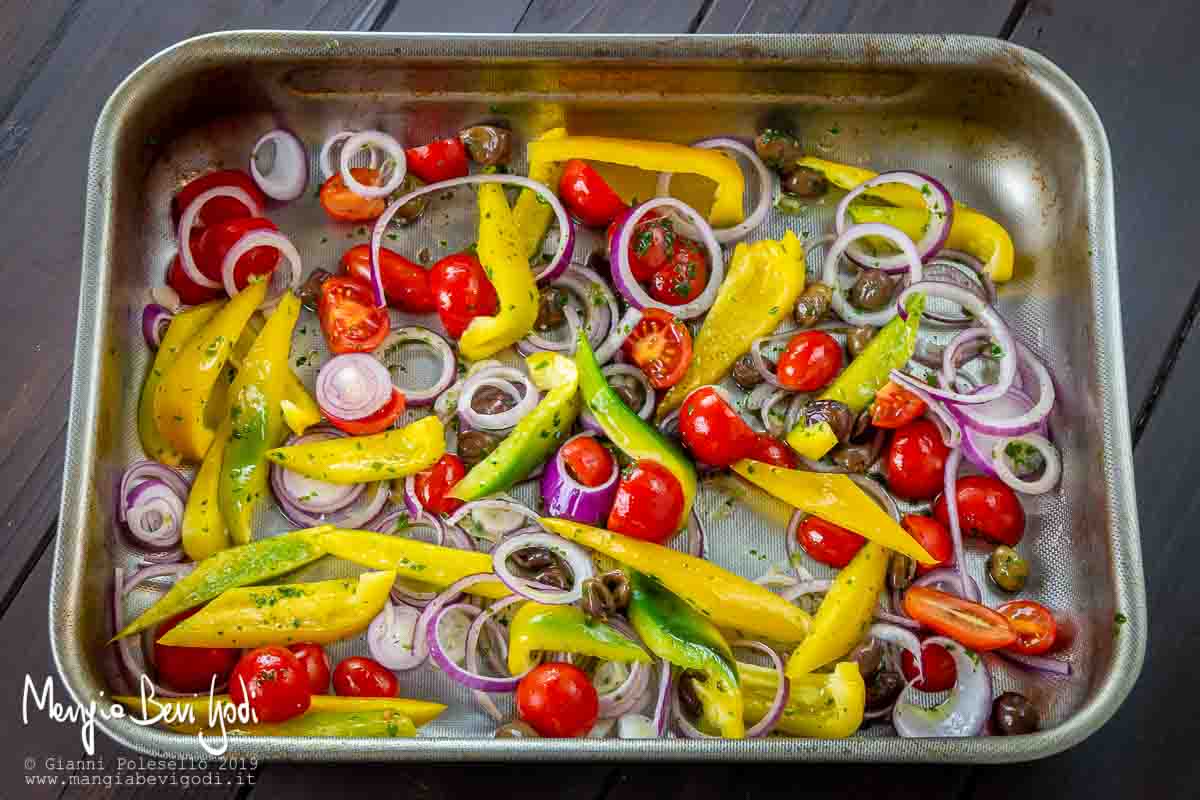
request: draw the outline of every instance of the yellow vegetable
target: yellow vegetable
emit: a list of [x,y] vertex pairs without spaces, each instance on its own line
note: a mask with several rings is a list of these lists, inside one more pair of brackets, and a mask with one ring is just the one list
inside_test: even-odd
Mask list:
[[432,466],[445,452],[444,427],[436,416],[428,416],[403,427],[368,436],[346,437],[317,442],[275,448],[266,452],[267,459],[303,475],[336,484],[364,483],[405,477]]
[[296,435],[301,435],[309,427],[321,422],[321,413],[315,400],[307,390],[301,380],[289,369],[285,378],[284,393],[280,405],[284,420],[288,428]]
[[[831,672],[790,677],[790,697],[775,730],[792,736],[830,739],[850,737],[861,726],[865,709],[865,682],[856,663],[840,661]],[[770,708],[778,685],[778,677],[775,669],[739,662],[737,666],[742,683],[745,720],[749,726],[762,719]]]
[[[535,192],[523,188],[513,209],[513,215],[518,227],[526,256],[531,259],[541,253],[543,239],[554,217],[554,210]],[[528,178],[543,184],[556,194],[563,169],[560,162],[531,160],[528,166]],[[561,139],[567,136],[566,128],[558,127],[548,130],[539,137],[539,141]]]
[[219,487],[225,448],[230,436],[230,426],[227,420],[219,430],[201,464],[187,498],[181,529],[182,546],[189,559],[198,562],[230,546],[230,537],[220,508]]

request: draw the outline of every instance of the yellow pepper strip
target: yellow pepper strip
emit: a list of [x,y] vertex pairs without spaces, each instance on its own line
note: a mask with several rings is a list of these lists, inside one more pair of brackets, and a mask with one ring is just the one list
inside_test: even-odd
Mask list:
[[736,360],[749,349],[755,339],[769,334],[789,315],[805,284],[805,261],[803,245],[789,229],[781,241],[763,240],[751,244],[739,243],[734,250],[727,275],[695,341],[692,360],[682,380],[671,388],[658,407],[657,416],[660,420],[680,405],[688,394],[701,385],[718,383],[728,374]]
[[[513,209],[513,213],[523,244],[523,251],[530,260],[541,253],[543,240],[554,216],[553,208],[535,192],[523,188]],[[563,168],[562,163],[551,161],[530,161],[528,168],[528,177],[550,188],[553,193],[557,191]],[[567,136],[566,128],[557,127],[546,131],[539,137],[538,141],[561,139]]]
[[[945,246],[972,254],[981,260],[994,281],[1005,282],[1012,278],[1014,258],[1013,242],[1007,231],[993,219],[961,203],[956,202],[950,233]],[[850,213],[855,222],[878,221],[898,227],[915,241],[920,238],[922,230],[928,219],[925,204],[916,190],[898,183],[871,188],[869,194],[887,201],[898,208],[875,207],[852,203]],[[818,171],[837,187],[848,191],[878,175],[873,171],[812,157],[803,157],[797,164]]]
[[533,601],[522,604],[510,625],[508,667],[511,674],[519,675],[537,664],[536,654],[541,651],[558,651],[583,654],[611,661],[651,663],[652,657],[640,646],[608,625],[588,618],[580,607],[573,605],[544,605]]
[[182,312],[173,318],[161,342],[145,380],[139,402],[138,417],[138,430],[143,450],[148,457],[176,467],[184,461],[182,455],[169,444],[159,431],[154,412],[154,401],[159,385],[187,341],[206,325],[223,304],[215,302],[194,307]]
[[910,535],[905,531],[866,493],[845,475],[786,469],[742,458],[733,465],[733,470],[742,477],[795,508],[857,533],[867,539],[927,564],[937,561]]
[[[854,734],[861,725],[865,709],[865,682],[857,665],[852,662],[839,662],[832,672],[790,677],[790,697],[775,730],[792,736],[828,739],[846,738]],[[737,662],[743,692],[745,720],[748,725],[757,724],[771,707],[778,685],[778,677],[775,669]]]
[[477,255],[496,291],[498,302],[497,315],[490,317],[475,317],[460,338],[459,347],[465,358],[474,361],[486,358],[515,343],[529,333],[537,317],[539,294],[516,220],[509,206],[502,185],[487,182],[479,187],[478,198],[479,224]]
[[807,635],[811,622],[809,615],[764,587],[726,570],[707,560],[699,559],[663,546],[563,519],[540,518],[540,523],[551,532],[608,556],[656,579],[668,589],[683,598],[719,628],[734,629],[784,643],[798,642]]
[[295,373],[289,369],[285,379],[283,399],[280,404],[284,420],[288,428],[296,435],[301,435],[309,427],[321,422],[321,413],[315,400],[307,390],[303,383]]
[[215,435],[206,418],[206,407],[215,384],[225,368],[234,345],[250,317],[262,302],[268,289],[267,281],[259,281],[248,286],[222,307],[201,330],[188,340],[157,386],[154,399],[154,411],[157,428],[167,442],[179,452],[185,461],[199,462],[205,455]]
[[735,160],[716,150],[705,150],[672,143],[596,136],[568,136],[563,138],[530,142],[527,148],[529,163],[550,161],[563,162],[573,159],[582,159],[624,165],[652,172],[687,173],[707,177],[717,184],[708,220],[714,227],[728,227],[743,222],[744,175]]
[[192,561],[201,561],[231,545],[230,537],[220,506],[219,487],[225,450],[230,434],[230,425],[228,419],[220,428],[198,470],[187,498],[181,529],[182,548]]
[[405,427],[367,436],[347,437],[312,443],[275,448],[266,452],[267,459],[303,475],[336,484],[364,483],[405,477],[432,466],[445,452],[444,427],[436,416],[427,416]]
[[871,624],[885,580],[889,558],[887,550],[876,542],[868,541],[845,568],[839,572],[816,613],[811,633],[793,652],[787,663],[786,672],[789,677],[801,676],[846,655],[863,637]]
[[178,580],[166,594],[118,634],[114,639],[134,634],[158,624],[182,612],[211,600],[230,589],[261,583],[292,571],[317,559],[326,553],[319,536],[330,526],[320,526],[287,533],[221,551],[198,562],[191,572]]
[[[321,545],[331,555],[377,570],[393,570],[402,578],[417,580],[436,588],[443,588],[468,575],[492,572],[492,557],[484,553],[444,547],[405,537],[358,530],[331,529],[321,535]],[[508,596],[512,591],[498,581],[477,583],[466,589],[467,593],[489,599],[497,599]]]
[[327,643],[359,634],[385,605],[397,572],[389,570],[365,573],[357,577],[316,582],[239,588],[227,590],[197,613],[170,630],[158,640],[165,645],[189,647],[225,647],[248,648],[304,642]]

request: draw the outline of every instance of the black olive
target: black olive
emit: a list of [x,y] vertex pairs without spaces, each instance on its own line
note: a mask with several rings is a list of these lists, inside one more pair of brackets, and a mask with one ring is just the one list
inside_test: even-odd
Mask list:
[[501,413],[510,409],[516,405],[516,401],[505,391],[496,387],[486,385],[479,388],[471,398],[471,408],[479,414],[490,415]]
[[[399,224],[411,224],[421,217],[426,207],[428,196],[422,196],[409,201],[399,208],[392,219]],[[416,177],[413,173],[408,172],[397,191],[393,193],[393,197],[398,197],[409,193],[425,185],[423,181]]]
[[304,308],[316,312],[320,300],[322,284],[333,275],[322,269],[315,269],[302,285],[298,293]]
[[865,706],[867,711],[877,711],[886,708],[894,703],[899,696],[905,685],[904,680],[900,674],[890,669],[879,669],[866,684],[866,699]]
[[880,270],[866,268],[860,271],[850,291],[850,300],[857,307],[867,310],[878,310],[884,308],[892,299],[894,291],[894,282],[887,274]]
[[992,708],[992,724],[997,733],[1004,736],[1029,734],[1038,731],[1041,716],[1036,707],[1024,696],[1015,692],[1005,692],[994,700]]
[[819,399],[808,403],[805,407],[803,413],[803,418],[806,425],[812,425],[822,422],[827,423],[840,442],[844,443],[848,440],[853,427],[854,415],[846,405],[839,401],[827,399]]
[[540,735],[529,725],[523,721],[515,720],[501,726],[495,731],[494,738],[501,739],[511,738],[515,739],[536,738],[540,738]]
[[480,430],[461,431],[457,440],[457,454],[467,468],[469,469],[485,459],[501,442],[502,438]]
[[823,174],[811,168],[795,165],[784,169],[781,174],[781,188],[783,192],[803,200],[814,200],[819,199],[827,193],[829,186],[829,181]]
[[803,156],[800,143],[793,135],[784,131],[772,128],[766,128],[755,139],[754,145],[757,155],[769,166],[778,170],[786,168],[793,164]]
[[556,287],[550,286],[541,290],[537,317],[535,323],[535,328],[542,332],[553,330],[565,322],[566,318],[563,310],[567,304],[569,296],[566,290]]
[[474,162],[484,165],[494,165],[506,163],[510,158],[512,134],[506,129],[490,125],[476,125],[461,131],[458,136],[466,147],[471,158]]
[[530,547],[513,553],[510,557],[520,568],[531,571],[541,569],[558,563],[555,556],[547,547]]
[[883,646],[876,639],[869,637],[864,639],[848,654],[844,660],[856,662],[864,679],[869,678],[877,672],[882,664],[883,654]]
[[851,329],[847,336],[846,345],[851,358],[855,358],[860,355],[874,337],[877,330],[870,326],[863,326]]
[[677,691],[682,709],[687,716],[694,720],[703,714],[703,707],[694,687],[694,681],[700,677],[696,672],[685,672],[681,677]]
[[807,286],[798,299],[795,307],[794,316],[797,324],[803,327],[811,327],[821,320],[830,309],[832,292],[828,285],[818,282],[813,282]]
[[601,275],[606,275],[610,273],[610,264],[606,250],[597,250],[588,255],[585,266]]
[[992,583],[1002,590],[1011,593],[1018,592],[1024,587],[1029,574],[1029,565],[1014,549],[1002,545],[997,547],[989,556],[987,560],[987,574]]
[[855,420],[850,437],[852,441],[864,441],[867,433],[872,430],[872,421],[870,408],[868,407],[858,414]]
[[620,570],[613,570],[584,581],[582,588],[583,593],[582,608],[588,616],[606,620],[608,615],[624,611],[628,606],[631,591],[628,579]]
[[568,573],[561,565],[556,563],[541,570],[533,575],[533,580],[560,590],[566,591],[571,588],[572,582]]
[[894,552],[890,558],[887,580],[890,589],[902,591],[907,590],[912,584],[916,571],[916,561],[902,553]]
[[871,443],[851,443],[838,445],[828,454],[832,461],[839,466],[851,472],[859,474],[865,474],[878,457],[878,452],[872,447]]
[[[758,370],[751,355],[747,352],[735,362],[731,373],[734,380],[741,389],[749,391],[763,382],[764,378]],[[768,359],[764,359],[769,369],[774,369],[774,365]]]

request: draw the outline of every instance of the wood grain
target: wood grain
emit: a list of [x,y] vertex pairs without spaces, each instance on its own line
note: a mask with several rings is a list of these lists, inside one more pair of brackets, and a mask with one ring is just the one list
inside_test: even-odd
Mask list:
[[970,33],[998,36],[1013,5],[1012,0],[972,0],[968,2],[948,2],[940,0],[799,0],[715,0],[697,29],[697,33],[834,33],[838,32],[871,33]]
[[475,0],[439,0],[432,2],[425,0],[399,0],[390,10],[386,17],[375,29],[384,31],[407,32],[428,32],[507,33],[513,30],[530,4],[528,0],[489,0],[482,2]]
[[630,2],[626,0],[533,0],[515,30],[521,33],[679,33],[693,31],[695,22],[704,5],[703,0],[646,0],[642,2]]

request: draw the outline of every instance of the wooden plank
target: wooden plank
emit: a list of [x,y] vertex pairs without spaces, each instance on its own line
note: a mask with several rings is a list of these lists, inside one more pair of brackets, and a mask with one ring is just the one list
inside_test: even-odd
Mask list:
[[528,7],[530,0],[489,0],[485,2],[475,2],[471,0],[441,0],[437,2],[428,2],[424,0],[399,0],[376,29],[386,31],[428,32],[507,33],[513,31]]
[[631,2],[627,0],[534,0],[515,30],[522,33],[681,33],[694,31],[694,25],[704,5],[703,0],[646,0],[642,2]]
[[447,765],[443,766],[395,765],[369,767],[348,765],[326,766],[304,764],[271,766],[261,771],[252,796],[264,798],[284,797],[295,800],[327,800],[331,797],[370,796],[387,786],[395,795],[418,800],[457,800],[488,797],[518,797],[522,800],[545,800],[567,796],[575,798],[600,798],[607,779],[614,773],[614,767],[602,765],[541,764],[528,771],[518,765]]
[[23,92],[24,87],[36,77],[61,39],[62,34],[74,18],[80,6],[72,0],[48,0],[40,4],[36,13],[27,13],[30,0],[1,0],[0,5],[0,118],[4,118]]
[[838,32],[871,33],[970,33],[986,35],[999,35],[1013,4],[1012,0],[975,0],[969,3],[943,0],[908,0],[904,2],[889,0],[715,0],[697,29],[697,33],[831,33]]

